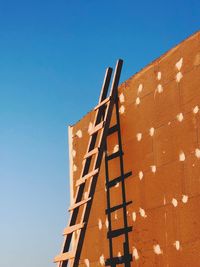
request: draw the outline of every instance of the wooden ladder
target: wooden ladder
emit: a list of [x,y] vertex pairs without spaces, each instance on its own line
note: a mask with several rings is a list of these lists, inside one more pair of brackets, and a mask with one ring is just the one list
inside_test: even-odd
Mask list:
[[123,62],[122,60],[118,60],[116,65],[111,87],[109,94],[109,85],[111,80],[112,68],[107,68],[101,91],[98,105],[94,108],[95,114],[93,128],[91,131],[87,151],[84,157],[82,170],[80,178],[76,183],[75,203],[69,208],[70,214],[69,225],[64,231],[64,236],[65,236],[61,254],[55,257],[54,262],[58,263],[58,267],[65,267],[69,266],[74,267],[78,267],[86,229],[96,185],[102,160],[103,154],[105,150],[106,139],[109,128],[111,118],[114,105],[116,101],[119,81]]
[[[105,265],[114,267],[120,264],[124,264],[125,267],[131,267],[130,263],[132,260],[132,255],[129,251],[129,239],[128,235],[132,230],[132,226],[128,226],[127,215],[127,206],[133,202],[131,201],[127,201],[126,198],[125,179],[132,175],[132,171],[125,173],[124,170],[123,153],[122,144],[120,123],[119,108],[118,95],[115,102],[115,107],[116,123],[111,127],[110,127],[107,135],[105,149],[105,162],[106,184],[107,206],[106,213],[108,217],[108,230],[107,237],[109,241],[109,246],[110,258],[106,260]],[[123,218],[123,224],[121,228],[116,229],[112,230],[112,214],[118,210],[122,210]],[[110,179],[109,167],[110,161],[118,159],[119,164],[120,168],[119,167],[120,172],[118,177]],[[122,203],[120,203],[114,206],[112,204],[111,194],[111,190],[116,190],[114,187],[119,184],[120,186]],[[123,255],[119,256],[114,254],[113,249],[115,243],[113,241],[119,241],[115,239],[120,236],[124,236],[123,241],[124,239],[123,246]],[[107,149],[107,144],[109,141],[108,139],[110,135],[117,135],[117,149],[118,150],[111,154],[110,155]]]

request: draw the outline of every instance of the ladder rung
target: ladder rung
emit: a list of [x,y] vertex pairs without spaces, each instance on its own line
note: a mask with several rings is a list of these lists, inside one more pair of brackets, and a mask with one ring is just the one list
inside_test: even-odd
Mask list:
[[107,183],[106,182],[106,187],[109,188],[114,186],[119,182],[120,182],[125,179],[132,175],[132,174],[131,170],[130,172],[126,173],[122,176],[120,176],[112,180]]
[[125,234],[132,231],[132,226],[126,228],[122,228],[115,230],[109,231],[107,234],[107,238],[112,238],[117,237],[121,235]]
[[91,135],[92,135],[100,130],[104,127],[104,123],[106,122],[103,121],[101,122],[94,127],[89,133]]
[[127,206],[133,202],[131,201],[129,201],[124,203],[111,207],[112,208],[107,208],[106,210],[106,214],[111,213],[117,210]]
[[98,153],[99,149],[97,146],[96,148],[92,149],[92,150],[85,154],[84,159],[86,159],[92,156],[93,156],[93,155]]
[[99,172],[99,168],[97,168],[97,169],[92,171],[86,175],[76,181],[76,186],[78,186],[84,183],[85,183],[86,180],[91,177],[95,175]]
[[94,110],[96,110],[100,108],[100,107],[104,105],[108,102],[110,101],[111,97],[110,96],[105,99],[94,108]]
[[107,160],[111,160],[124,154],[123,153],[123,152],[119,150],[120,151],[114,152],[114,153],[107,156],[106,157]]
[[75,257],[75,253],[71,251],[69,252],[63,253],[55,257],[54,260],[55,263],[60,262],[71,259]]
[[119,128],[117,124],[115,124],[115,125],[109,128],[108,131],[107,136],[112,134],[117,131],[118,131],[118,127]]
[[69,208],[68,210],[70,211],[76,208],[77,208],[91,200],[91,197],[88,198],[77,203],[76,203]]
[[120,264],[132,261],[132,255],[130,254],[126,254],[128,255],[124,255],[120,257],[114,257],[106,260],[105,262],[105,266],[115,266],[116,264]]
[[73,225],[65,228],[63,234],[63,235],[67,235],[72,233],[76,231],[77,230],[79,230],[83,228],[85,224],[83,223],[78,223],[80,224]]

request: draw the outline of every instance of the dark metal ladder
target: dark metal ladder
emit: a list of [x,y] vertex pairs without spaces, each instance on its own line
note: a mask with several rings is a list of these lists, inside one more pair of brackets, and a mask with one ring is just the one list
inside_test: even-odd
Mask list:
[[[105,164],[106,180],[106,184],[107,206],[106,213],[108,217],[108,223],[109,221],[107,237],[109,241],[109,246],[110,258],[106,260],[105,265],[114,267],[119,264],[124,264],[125,267],[130,267],[130,263],[132,260],[132,255],[129,251],[129,239],[128,234],[132,231],[132,227],[128,226],[127,215],[127,206],[133,202],[131,201],[127,202],[126,197],[125,183],[125,179],[132,175],[132,171],[125,173],[124,170],[123,153],[122,144],[120,124],[119,109],[119,105],[118,94],[115,100],[115,104],[116,124],[109,129],[107,137],[110,135],[117,134],[118,146],[118,150],[112,154],[108,155],[107,145],[107,141],[106,139],[105,152]],[[114,179],[110,180],[109,175],[109,162],[119,157],[120,171],[120,175]],[[122,208],[123,218],[123,224],[122,228],[117,229],[113,230],[112,227],[112,213]],[[121,183],[122,203],[117,204],[119,205],[112,206],[111,199],[110,194],[111,196],[111,190],[115,190],[114,188],[118,183]],[[124,236],[123,251],[123,255],[119,256],[113,255],[113,240],[122,235]]]
[[64,244],[60,255],[56,256],[54,261],[58,264],[59,267],[65,267],[69,266],[74,267],[78,267],[82,248],[87,225],[92,204],[92,202],[98,177],[104,150],[105,152],[106,139],[109,128],[111,118],[114,105],[116,101],[119,81],[123,60],[118,60],[116,67],[109,95],[107,97],[112,73],[112,69],[108,68],[106,72],[98,104],[95,108],[95,117],[93,127],[90,133],[90,137],[86,153],[83,160],[83,166],[80,178],[76,183],[76,195],[74,204],[69,208],[70,214],[69,225],[64,231]]

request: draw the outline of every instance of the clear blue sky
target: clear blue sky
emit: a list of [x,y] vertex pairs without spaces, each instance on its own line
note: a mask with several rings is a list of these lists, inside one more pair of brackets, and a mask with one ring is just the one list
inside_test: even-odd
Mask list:
[[67,137],[67,125],[74,123],[93,107],[97,100],[105,69],[109,65],[113,66],[119,57],[125,60],[121,82],[126,79],[166,51],[200,28],[200,0],[194,0],[183,1],[179,0],[132,1],[124,0],[102,1],[88,0],[83,1],[53,0],[0,0],[0,267],[53,267],[52,259],[59,251],[63,240],[61,234],[67,222],[67,209],[69,202],[68,148]]

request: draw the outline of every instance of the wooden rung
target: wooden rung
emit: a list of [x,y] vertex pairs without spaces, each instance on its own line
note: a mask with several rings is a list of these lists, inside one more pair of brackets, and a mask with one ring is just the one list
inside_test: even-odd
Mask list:
[[97,146],[96,148],[92,149],[92,150],[85,154],[84,159],[86,159],[92,156],[97,153],[98,153],[99,149]]
[[78,224],[66,227],[64,230],[63,235],[67,235],[72,233],[76,231],[77,230],[79,230],[83,228],[84,227],[84,223],[80,223]]
[[111,97],[110,96],[105,99],[94,108],[94,110],[96,110],[100,108],[100,107],[104,105],[108,102],[110,101]]
[[55,257],[54,260],[55,263],[59,262],[63,262],[63,261],[71,259],[75,257],[75,252],[70,251],[70,252],[63,253]]
[[95,175],[99,172],[99,168],[98,168],[94,170],[89,173],[76,181],[76,186],[78,186],[82,184],[89,178]]
[[102,129],[104,125],[104,121],[102,121],[102,122],[95,126],[89,133],[91,135],[92,135]]
[[76,208],[77,208],[91,200],[91,197],[88,198],[77,203],[76,203],[69,208],[68,210],[70,211]]

